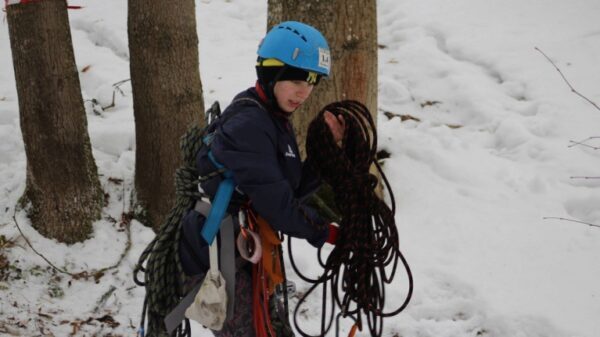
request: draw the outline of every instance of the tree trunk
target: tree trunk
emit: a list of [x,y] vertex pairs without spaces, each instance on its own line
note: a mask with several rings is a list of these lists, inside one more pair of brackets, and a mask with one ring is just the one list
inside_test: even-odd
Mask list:
[[308,124],[325,105],[332,102],[348,99],[356,100],[366,105],[375,120],[377,116],[377,37],[376,0],[336,0],[328,1],[306,0],[268,0],[268,28],[282,21],[294,20],[309,24],[321,31],[328,41],[331,50],[332,64],[331,75],[329,79],[322,80],[309,99],[298,111],[293,114],[293,121],[303,157],[305,154],[305,141]]
[[47,0],[38,2],[7,6],[7,15],[20,112],[20,122],[27,160],[27,174],[25,194],[21,200],[23,204],[28,204],[28,214],[34,227],[43,235],[67,243],[82,241],[90,235],[93,221],[99,218],[103,203],[103,194],[98,178],[87,129],[87,123],[73,51],[66,4],[65,0]]
[[137,212],[138,219],[157,230],[175,203],[174,180],[176,169],[183,163],[179,146],[180,138],[193,123],[202,123],[204,108],[199,70],[198,51],[198,39],[196,30],[195,5],[193,0],[185,0],[176,2],[162,1],[128,0],[128,30],[130,53],[130,63],[136,131],[136,158],[135,181]]
[[[321,109],[327,104],[337,101],[351,99],[363,103],[369,110],[375,123],[377,122],[378,68],[377,17],[375,0],[333,0],[329,1],[309,0],[268,0],[268,29],[279,22],[291,20],[298,21],[311,25],[320,30],[327,40],[331,51],[332,68],[330,78],[322,80],[309,99],[300,109],[293,114],[293,122],[302,158],[306,156],[305,146],[308,126]],[[376,168],[372,166],[370,171],[378,177],[379,183],[376,189],[378,195],[382,196],[382,183]],[[327,205],[332,206],[334,202],[328,198],[326,188],[321,194]]]

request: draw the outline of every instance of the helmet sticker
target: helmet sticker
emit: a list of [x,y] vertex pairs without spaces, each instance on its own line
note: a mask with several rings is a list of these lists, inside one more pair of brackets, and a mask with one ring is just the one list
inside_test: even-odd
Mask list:
[[328,72],[330,69],[330,52],[328,49],[318,48],[319,56],[319,61],[318,66],[322,68],[326,68]]

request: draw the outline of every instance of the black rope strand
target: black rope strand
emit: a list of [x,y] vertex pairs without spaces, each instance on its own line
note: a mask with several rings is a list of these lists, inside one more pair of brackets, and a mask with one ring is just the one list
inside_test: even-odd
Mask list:
[[[330,288],[332,300],[341,308],[343,316],[351,316],[362,329],[362,315],[366,316],[367,325],[372,337],[380,337],[383,330],[383,318],[396,315],[406,307],[412,295],[413,281],[410,269],[399,249],[399,239],[394,217],[395,211],[395,200],[388,181],[376,160],[377,142],[375,124],[367,108],[357,101],[343,101],[327,105],[311,123],[308,130],[306,146],[308,164],[326,182],[332,187],[335,195],[335,202],[342,216],[336,244],[324,263],[320,262],[324,270],[322,275],[315,280],[304,277],[295,265],[291,252],[291,239],[287,242],[293,268],[303,280],[313,284],[305,295],[299,300],[294,315],[294,321],[300,334],[305,337],[312,337],[298,327],[297,316],[298,310],[310,293],[316,289],[319,284]],[[399,259],[407,272],[409,289],[404,303],[397,309],[390,312],[384,312],[385,300],[385,285],[393,281]],[[337,116],[342,115],[346,123],[346,130],[341,148],[336,144],[323,116],[326,110]],[[377,178],[368,172],[372,164],[376,166],[389,193],[392,205],[391,209],[375,192]],[[322,327],[328,326],[321,334],[325,335],[333,323],[325,324],[327,305],[323,302]],[[335,308],[331,304],[332,316]]]

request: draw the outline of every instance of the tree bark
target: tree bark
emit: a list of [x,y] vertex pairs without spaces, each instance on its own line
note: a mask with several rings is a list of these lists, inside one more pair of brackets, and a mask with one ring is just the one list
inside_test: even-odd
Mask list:
[[328,1],[306,0],[268,0],[268,28],[282,21],[294,20],[309,24],[321,31],[328,41],[331,50],[332,66],[330,78],[322,80],[309,99],[301,108],[293,114],[293,121],[300,146],[302,155],[305,156],[305,142],[308,125],[316,115],[326,104],[336,101],[349,99],[356,100],[366,105],[375,120],[377,116],[377,41],[376,0],[336,0]]
[[43,235],[61,242],[72,243],[85,240],[92,231],[92,222],[99,218],[103,204],[103,192],[100,185],[87,131],[87,124],[74,57],[66,4],[65,0],[48,0],[7,6],[7,15],[20,112],[20,123],[27,160],[26,188],[21,204],[26,205],[33,226]]
[[184,0],[175,2],[161,1],[128,0],[128,30],[130,53],[130,63],[136,131],[136,159],[135,182],[137,210],[136,215],[141,221],[157,230],[175,202],[174,178],[176,169],[183,163],[179,146],[180,138],[193,123],[203,123],[204,108],[199,70],[198,51],[198,39],[196,29],[195,5],[193,0]]

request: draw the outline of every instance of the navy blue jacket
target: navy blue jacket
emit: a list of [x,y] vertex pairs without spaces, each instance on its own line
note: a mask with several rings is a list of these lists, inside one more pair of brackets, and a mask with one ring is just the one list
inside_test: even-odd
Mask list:
[[[315,247],[322,247],[329,234],[329,228],[313,209],[302,204],[303,200],[318,188],[320,181],[301,161],[293,129],[287,118],[270,109],[262,101],[253,87],[236,96],[217,121],[210,126],[214,133],[210,149],[216,161],[232,171],[236,189],[229,209],[234,215],[240,203],[250,200],[252,208],[271,225],[273,229],[294,237],[305,239]],[[184,269],[188,275],[195,275],[206,271],[209,267],[207,246],[199,234],[205,218],[192,209],[183,217],[182,232],[183,243],[180,247],[180,255]],[[203,176],[215,171],[216,167],[208,157],[209,147],[203,147],[196,156],[196,163],[199,174]],[[202,189],[210,196],[214,196],[222,177],[217,176],[201,184]]]
[[[238,190],[250,199],[253,209],[270,224],[273,229],[292,236],[306,239],[316,247],[322,246],[328,236],[328,227],[314,210],[302,204],[302,200],[319,186],[318,178],[301,161],[297,143],[292,126],[287,118],[267,108],[253,87],[236,96],[221,118],[224,122],[217,126],[211,146],[212,153],[217,161],[233,172],[233,178]],[[199,168],[204,166],[199,158]]]

